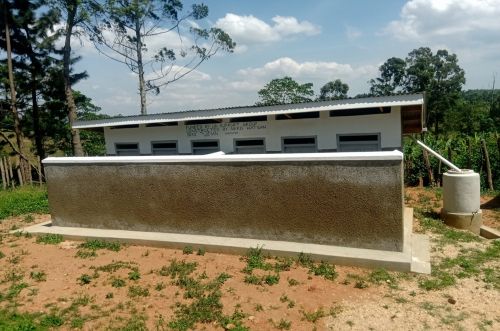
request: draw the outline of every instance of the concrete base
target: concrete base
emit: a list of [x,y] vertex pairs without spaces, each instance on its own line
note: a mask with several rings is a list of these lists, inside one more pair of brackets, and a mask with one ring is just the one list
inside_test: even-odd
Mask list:
[[110,240],[133,244],[181,249],[188,245],[195,249],[203,247],[206,251],[233,254],[243,254],[251,247],[262,247],[265,252],[275,256],[285,256],[296,257],[299,252],[310,254],[314,260],[322,260],[341,265],[347,265],[374,268],[385,268],[390,270],[430,274],[430,266],[429,241],[427,236],[411,233],[413,218],[413,210],[406,207],[404,216],[405,239],[403,252],[398,252],[314,244],[242,238],[234,238],[198,235],[152,232],[101,229],[52,226],[52,222],[46,222],[15,231],[29,232],[36,235],[49,233],[62,235],[67,239],[79,240],[90,239]]
[[500,237],[500,231],[497,230],[493,228],[483,225],[482,225],[480,229],[480,236],[481,236],[487,239],[499,239]]
[[480,210],[475,213],[456,213],[448,212],[442,208],[441,213],[441,217],[446,225],[460,229],[468,230],[478,235],[480,234],[480,230],[482,223],[482,211]]

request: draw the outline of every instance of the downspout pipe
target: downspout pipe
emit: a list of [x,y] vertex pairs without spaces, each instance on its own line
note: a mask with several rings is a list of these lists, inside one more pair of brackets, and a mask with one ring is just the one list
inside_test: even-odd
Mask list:
[[462,170],[456,166],[439,154],[426,145],[422,142],[418,140],[417,141],[417,142],[421,147],[425,149],[436,157],[440,160],[445,164],[451,168],[458,172],[462,172]]

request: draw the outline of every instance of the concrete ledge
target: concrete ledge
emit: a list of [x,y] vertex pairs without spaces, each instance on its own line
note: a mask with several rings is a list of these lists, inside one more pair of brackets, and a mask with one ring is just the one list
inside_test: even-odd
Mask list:
[[[118,241],[123,243],[180,249],[188,245],[195,249],[203,247],[206,251],[233,254],[243,254],[251,247],[261,247],[267,253],[277,256],[284,256],[295,257],[301,252],[308,254],[315,260],[327,261],[335,264],[374,268],[385,268],[389,270],[430,274],[429,241],[425,235],[413,235],[408,231],[404,232],[409,235],[403,252],[398,252],[325,245],[280,241],[276,241],[242,238],[234,238],[183,234],[101,229],[53,226],[50,221],[14,231],[22,231],[37,235],[46,234],[61,234],[67,239],[77,240],[96,239]],[[412,215],[412,211],[404,213],[406,217]]]
[[480,229],[480,236],[481,236],[487,239],[496,239],[500,238],[500,231],[484,225],[482,225]]

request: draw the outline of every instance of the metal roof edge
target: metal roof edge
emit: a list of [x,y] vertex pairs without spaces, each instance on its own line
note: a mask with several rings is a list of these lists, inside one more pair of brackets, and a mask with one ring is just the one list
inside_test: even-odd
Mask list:
[[356,98],[326,101],[317,101],[313,102],[266,106],[249,106],[194,110],[182,111],[167,113],[161,113],[145,115],[136,115],[86,121],[75,121],[72,128],[79,129],[96,128],[101,127],[145,124],[174,122],[176,121],[199,120],[221,118],[231,118],[252,116],[271,115],[285,113],[296,113],[316,111],[326,111],[340,109],[350,109],[363,108],[368,106],[372,107],[395,106],[422,105],[425,103],[424,94],[404,94],[388,96]]

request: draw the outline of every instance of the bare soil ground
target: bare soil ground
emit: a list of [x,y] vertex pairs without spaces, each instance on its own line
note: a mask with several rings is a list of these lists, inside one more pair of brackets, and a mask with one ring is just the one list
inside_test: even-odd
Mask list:
[[[3,331],[1,318],[17,319],[6,313],[15,311],[19,314],[29,314],[38,328],[65,330],[186,330],[191,326],[198,330],[377,330],[500,330],[500,245],[464,232],[447,229],[434,218],[439,208],[440,193],[435,190],[412,188],[406,191],[406,204],[415,208],[415,230],[431,235],[433,274],[428,276],[313,263],[304,256],[295,261],[265,257],[255,249],[246,257],[191,250],[178,250],[137,246],[89,244],[82,248],[82,242],[66,241],[59,242],[58,238],[46,238],[40,243],[35,237],[9,234],[9,230],[50,219],[48,215],[14,217],[0,221],[0,311],[0,327]],[[494,205],[485,211],[485,223],[499,229],[498,197],[484,197],[483,206]]]

